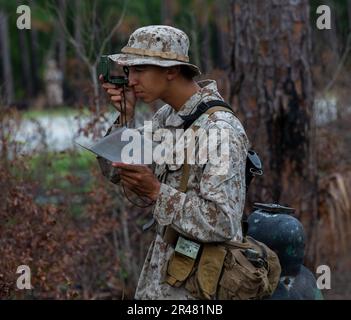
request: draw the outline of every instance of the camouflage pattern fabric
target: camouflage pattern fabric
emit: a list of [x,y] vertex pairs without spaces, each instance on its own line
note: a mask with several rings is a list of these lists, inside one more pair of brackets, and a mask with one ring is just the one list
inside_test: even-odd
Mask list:
[[152,26],[142,27],[132,33],[126,46],[122,48],[121,53],[117,54],[109,55],[109,58],[114,61],[123,66],[143,65],[147,64],[167,67],[179,65],[184,65],[188,67],[197,75],[202,74],[196,65],[189,63],[189,58],[188,54],[189,46],[189,37],[181,30],[170,26],[156,25]]
[[[231,113],[219,111],[208,117],[201,117],[201,127],[207,131],[211,129],[229,129],[229,149],[228,160],[230,164],[226,174],[220,175],[213,174],[219,169],[209,162],[204,165],[195,164],[191,166],[187,193],[178,191],[182,172],[182,165],[169,165],[169,169],[166,173],[166,165],[155,165],[154,173],[162,183],[159,196],[153,208],[153,216],[161,229],[169,225],[181,234],[188,237],[196,239],[201,242],[220,242],[229,240],[242,241],[241,217],[243,213],[245,198],[245,166],[249,142],[240,121]],[[135,299],[195,299],[182,287],[176,288],[165,283],[165,278],[168,260],[174,251],[173,247],[166,243],[158,233],[150,247],[140,276],[135,295]],[[165,105],[157,111],[153,118],[153,131],[162,128],[168,129],[175,135],[175,129],[182,129],[183,121],[181,117],[193,113],[199,103],[214,100],[223,100],[218,91],[215,81],[206,80],[199,83],[201,90],[193,95],[177,113],[170,105]],[[99,162],[105,162],[101,158]],[[112,170],[110,174],[114,176]]]

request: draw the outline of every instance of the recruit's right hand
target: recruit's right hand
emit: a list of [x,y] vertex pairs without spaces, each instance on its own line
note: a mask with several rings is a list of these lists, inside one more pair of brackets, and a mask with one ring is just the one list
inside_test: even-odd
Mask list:
[[[110,99],[115,108],[121,113],[121,119],[124,119],[124,115],[122,115],[121,104],[121,102],[124,103],[123,90],[122,88],[119,88],[115,85],[104,81],[103,76],[99,74],[99,79],[102,84],[102,86],[110,97]],[[131,121],[134,117],[134,111],[136,103],[137,98],[136,97],[133,88],[127,87],[125,88],[126,108],[126,114],[127,122]]]

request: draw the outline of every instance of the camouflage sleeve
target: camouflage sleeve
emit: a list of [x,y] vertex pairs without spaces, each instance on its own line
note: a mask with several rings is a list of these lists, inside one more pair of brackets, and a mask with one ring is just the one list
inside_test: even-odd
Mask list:
[[[242,240],[241,219],[245,201],[245,170],[246,158],[249,145],[245,132],[238,120],[236,128],[223,121],[214,122],[211,128],[227,128],[229,133],[229,151],[227,155],[229,162],[228,170],[221,172],[222,168],[222,163],[214,164],[210,161],[205,165],[202,176],[200,181],[199,188],[193,188],[185,193],[179,191],[175,188],[163,183],[161,186],[160,193],[155,205],[154,212],[154,217],[160,225],[170,225],[180,233],[203,242],[211,242],[231,240]],[[217,149],[219,152],[220,145]]]

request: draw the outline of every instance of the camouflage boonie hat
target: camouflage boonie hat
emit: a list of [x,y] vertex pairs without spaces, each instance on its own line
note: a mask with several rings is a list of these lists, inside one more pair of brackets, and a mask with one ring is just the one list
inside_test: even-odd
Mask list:
[[167,67],[179,65],[183,65],[187,66],[193,71],[194,75],[199,75],[201,73],[198,67],[189,63],[188,48],[189,50],[189,38],[184,32],[174,27],[161,25],[153,25],[140,28],[132,33],[126,46],[121,49],[122,54],[117,54],[109,55],[109,58],[123,66],[144,65],[156,65],[162,67]]

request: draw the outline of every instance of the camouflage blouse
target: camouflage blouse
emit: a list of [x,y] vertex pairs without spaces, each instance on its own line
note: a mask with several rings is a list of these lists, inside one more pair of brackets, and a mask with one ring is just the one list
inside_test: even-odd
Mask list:
[[[183,193],[178,190],[182,174],[182,165],[168,165],[168,171],[165,165],[155,165],[154,173],[161,182],[160,192],[153,209],[153,216],[161,229],[169,225],[184,236],[195,239],[201,242],[218,242],[230,240],[240,241],[242,237],[241,220],[244,208],[245,196],[245,166],[249,143],[243,127],[238,119],[232,113],[219,111],[210,116],[204,115],[195,123],[207,132],[211,129],[228,129],[229,135],[229,152],[227,156],[229,163],[229,169],[225,170],[225,174],[215,174],[220,170],[221,163],[216,164],[211,163],[191,165],[187,191]],[[195,299],[182,287],[176,288],[169,285],[165,282],[167,263],[174,250],[172,246],[166,243],[158,233],[150,247],[139,279],[134,299]],[[206,80],[199,83],[201,90],[194,94],[182,107],[177,113],[170,105],[165,105],[154,114],[152,125],[154,133],[157,129],[164,128],[170,130],[175,135],[176,129],[181,129],[184,122],[181,117],[193,113],[199,103],[214,100],[223,100],[218,91],[215,81]]]

